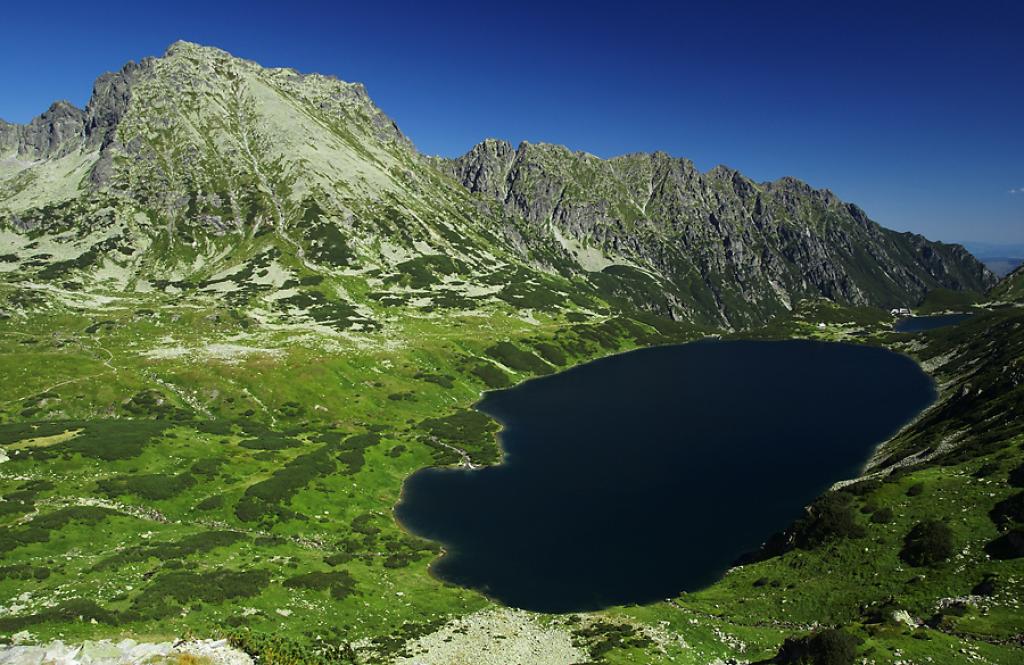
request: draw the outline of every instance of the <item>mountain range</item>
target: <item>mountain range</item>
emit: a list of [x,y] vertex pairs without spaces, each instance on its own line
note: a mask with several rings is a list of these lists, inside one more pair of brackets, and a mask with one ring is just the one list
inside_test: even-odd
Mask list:
[[[415,288],[394,289],[415,263],[418,283],[438,285],[455,275],[466,278],[446,299],[432,298],[432,306],[473,308],[478,300],[550,300],[551,279],[622,307],[637,308],[684,322],[727,328],[753,327],[791,310],[800,299],[823,297],[842,304],[890,307],[915,305],[934,288],[980,292],[995,284],[994,276],[961,247],[884,229],[858,207],[789,177],[760,184],[722,165],[702,174],[691,162],[661,153],[628,155],[607,160],[554,145],[484,141],[456,160],[422,156],[359,85],[285,69],[266,69],[215,49],[179,41],[165,54],[99,77],[85,110],[60,101],[27,125],[0,124],[0,210],[11,237],[20,275],[64,273],[80,287],[147,288],[162,281],[199,285],[232,268],[242,270],[270,247],[315,272],[345,271],[385,303],[409,303]],[[26,238],[59,238],[60,251],[31,253]],[[510,274],[532,275],[518,281],[518,295],[493,289]]]

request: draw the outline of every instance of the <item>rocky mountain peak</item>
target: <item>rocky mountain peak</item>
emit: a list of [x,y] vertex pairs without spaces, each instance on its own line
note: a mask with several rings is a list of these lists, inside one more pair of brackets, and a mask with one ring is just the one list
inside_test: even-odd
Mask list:
[[823,297],[846,303],[885,306],[914,304],[935,287],[983,290],[992,284],[993,275],[960,248],[881,228],[854,205],[844,203],[829,190],[819,190],[791,176],[760,185],[734,169],[720,165],[702,174],[688,160],[661,153],[627,155],[606,160],[559,146],[523,143],[512,156],[506,143],[484,142],[457,159],[440,164],[472,192],[499,202],[511,217],[523,220],[531,233],[559,244],[586,271],[615,272],[600,279],[609,289],[645,307],[676,318],[699,319],[711,312],[713,322],[739,326],[786,311],[798,298]]
[[103,74],[95,81],[90,99],[84,111],[65,99],[56,101],[44,112],[25,125],[4,124],[0,129],[0,148],[14,152],[19,158],[36,160],[60,158],[80,150],[88,151],[101,149],[110,143],[113,132],[127,108],[130,101],[132,84],[142,72],[148,68],[150,61],[139,63],[130,62],[117,72]]
[[15,148],[18,156],[22,158],[37,159],[62,156],[79,147],[85,138],[86,113],[66,100],[60,100],[53,103],[49,108],[26,125],[17,126],[17,136]]
[[[414,148],[391,119],[372,103],[363,85],[285,68],[264,68],[254,62],[235,57],[220,49],[178,40],[161,57],[128,63],[116,72],[105,73],[96,79],[91,97],[84,111],[60,101],[27,125],[0,125],[0,152],[24,160],[50,160],[75,157],[59,170],[75,169],[75,186],[60,188],[67,196],[77,193],[80,182],[93,189],[111,188],[148,198],[156,194],[154,188],[165,187],[161,199],[182,188],[193,189],[224,181],[223,173],[254,173],[269,168],[254,163],[266,159],[287,167],[295,179],[307,181],[297,192],[359,182],[379,188],[392,177],[385,173],[399,154],[408,159]],[[87,163],[87,178],[81,178],[82,159]],[[338,162],[337,151],[345,152],[344,165]],[[333,164],[314,164],[325,158]],[[183,192],[175,200],[188,198]]]
[[501,139],[487,138],[472,147],[471,150],[479,153],[499,156],[504,156],[513,155],[517,150],[507,141]]
[[722,183],[731,188],[738,193],[742,195],[749,195],[755,193],[760,189],[757,184],[745,176],[739,171],[725,165],[719,165],[715,166],[706,173],[705,177],[712,181],[716,181]]
[[224,56],[231,56],[227,52],[212,46],[207,46],[185,40],[177,40],[168,46],[164,53],[164,57],[172,57],[178,55],[192,55],[204,53],[217,54]]
[[49,223],[41,209],[94,196],[105,207],[112,198],[145,224],[136,234],[166,233],[171,247],[182,237],[193,247],[203,238],[212,263],[224,235],[258,245],[268,234],[308,269],[316,259],[334,266],[373,265],[386,272],[427,256],[457,257],[467,271],[479,261],[518,261],[532,269],[577,280],[611,299],[678,319],[736,328],[756,324],[789,310],[799,299],[825,297],[841,303],[885,306],[911,306],[934,287],[983,290],[993,277],[963,250],[881,228],[855,207],[791,177],[760,184],[723,165],[702,174],[691,161],[663,153],[639,153],[607,159],[557,144],[484,140],[459,159],[424,159],[359,84],[285,68],[266,68],[218,49],[181,41],[170,46],[163,57],[149,58],[98,77],[86,109],[59,102],[28,125],[0,125],[0,207],[20,230]]

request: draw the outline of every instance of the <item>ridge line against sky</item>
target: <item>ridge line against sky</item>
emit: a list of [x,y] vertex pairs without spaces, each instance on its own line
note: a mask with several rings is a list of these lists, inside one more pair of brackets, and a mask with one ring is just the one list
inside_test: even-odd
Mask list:
[[[114,0],[101,13],[79,2],[48,5],[45,30],[10,30],[0,45],[0,119],[25,123],[60,98],[84,107],[96,76],[164,50],[178,38],[213,46],[266,66],[283,66],[364,83],[371,97],[424,153],[456,156],[486,138],[561,144],[602,157],[659,150],[692,160],[702,171],[723,163],[760,182],[791,175],[857,204],[883,225],[949,241],[1024,243],[1024,44],[1024,5],[1000,1],[928,4],[864,2],[841,8],[807,2],[651,3],[634,8],[523,2],[512,7],[449,3],[329,4],[296,0],[289,4],[182,1],[171,9]],[[10,26],[37,25],[38,9],[21,4],[4,10]]]

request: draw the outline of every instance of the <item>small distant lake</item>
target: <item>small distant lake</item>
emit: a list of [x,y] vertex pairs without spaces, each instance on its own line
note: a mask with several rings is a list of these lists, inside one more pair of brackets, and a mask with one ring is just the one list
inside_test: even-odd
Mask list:
[[487,395],[477,407],[505,425],[500,438],[507,455],[501,465],[479,469],[423,469],[407,479],[395,516],[411,532],[444,544],[447,553],[433,564],[432,572],[445,581],[476,589],[510,606],[546,612],[582,611],[620,604],[651,602],[712,584],[738,558],[801,515],[803,507],[837,480],[855,476],[878,443],[888,438],[935,399],[934,383],[907,357],[879,348],[809,341],[709,341],[637,351],[610,357]]
[[900,319],[894,323],[893,329],[897,332],[907,332],[907,333],[927,331],[957,324],[974,316],[972,313],[954,313],[950,314],[946,314],[926,316],[913,316]]

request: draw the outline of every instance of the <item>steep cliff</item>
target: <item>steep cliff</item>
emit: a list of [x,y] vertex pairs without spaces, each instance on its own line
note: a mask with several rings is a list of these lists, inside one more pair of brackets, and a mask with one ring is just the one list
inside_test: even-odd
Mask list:
[[607,160],[552,145],[522,143],[516,150],[506,142],[487,140],[456,160],[438,160],[439,166],[482,198],[498,202],[506,213],[524,222],[530,238],[556,240],[565,250],[572,271],[586,272],[605,290],[666,315],[738,326],[757,322],[784,311],[799,298],[821,296],[843,303],[886,307],[915,304],[931,289],[939,287],[980,291],[994,283],[994,277],[962,247],[929,241],[920,235],[890,231],[875,223],[857,206],[843,202],[828,190],[816,190],[792,177],[760,184],[723,165],[702,174],[690,161],[660,153],[627,155]]

